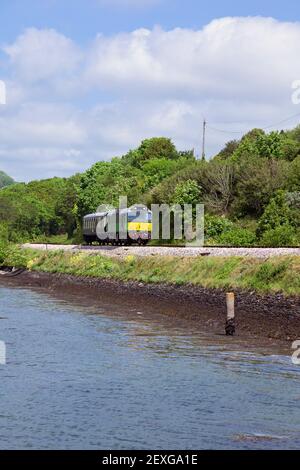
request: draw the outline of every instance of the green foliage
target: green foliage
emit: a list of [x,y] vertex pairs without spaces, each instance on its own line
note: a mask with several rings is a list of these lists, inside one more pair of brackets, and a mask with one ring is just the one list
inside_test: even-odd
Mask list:
[[[140,145],[122,157],[96,163],[84,173],[70,178],[55,178],[27,183],[15,183],[0,171],[0,238],[7,242],[17,242],[33,240],[50,240],[54,237],[68,237],[68,242],[75,239],[79,244],[82,239],[82,217],[88,213],[94,212],[101,205],[118,205],[119,196],[128,196],[128,205],[135,203],[179,204],[203,202],[205,206],[207,238],[214,243],[244,245],[254,243],[254,231],[243,225],[243,221],[248,219],[259,220],[257,235],[266,244],[276,242],[286,244],[286,239],[292,240],[292,235],[288,235],[288,225],[295,234],[295,240],[300,230],[299,194],[300,190],[300,125],[293,130],[267,133],[260,129],[254,129],[238,141],[228,142],[218,155],[209,161],[196,161],[193,151],[178,151],[170,138],[160,137],[143,140]],[[286,227],[279,233],[271,232],[282,226]]]
[[200,202],[201,190],[198,185],[194,180],[188,180],[178,184],[175,189],[173,200],[174,204],[179,204],[183,206],[185,204],[196,204]]
[[70,198],[69,194],[72,194],[73,200],[76,201],[77,195],[72,193],[73,189],[72,184],[72,178],[68,180],[61,178],[53,178],[48,180],[34,181],[27,184],[23,183],[15,184],[1,190],[0,193],[0,220],[4,221],[7,227],[9,241],[18,242],[31,239],[38,236],[43,235],[47,236],[56,234],[66,232],[69,222],[66,216],[68,209]]
[[291,192],[287,192],[286,195],[286,200],[288,205],[291,209],[295,209],[295,211],[300,211],[300,191],[295,191]]
[[82,175],[79,187],[77,205],[78,209],[77,213],[79,222],[84,215],[95,211],[100,204],[109,204],[114,206],[118,205],[120,196],[128,196],[128,205],[139,202],[144,199],[143,195],[172,175],[181,170],[189,167],[195,160],[192,152],[178,152],[170,139],[162,138],[145,139],[138,148],[129,152],[120,159],[115,157],[111,162],[98,162]]
[[0,242],[7,244],[8,242],[9,236],[8,227],[6,223],[0,223]]
[[259,217],[263,213],[264,209],[276,191],[282,188],[286,185],[286,175],[289,164],[286,161],[270,160],[266,158],[254,157],[248,160],[243,158],[237,163],[235,168],[236,178],[235,197],[231,209],[233,214],[239,217],[250,215],[255,217]]
[[127,155],[123,157],[124,161],[136,167],[140,167],[147,161],[154,159],[154,160],[161,159],[173,160],[179,158],[179,155],[174,144],[170,139],[163,137],[154,137],[156,138],[147,139],[143,140],[140,146],[136,150],[130,151]]
[[299,245],[299,240],[297,240],[295,227],[288,224],[283,224],[271,229],[266,230],[263,234],[260,241],[260,245],[267,247],[276,247],[295,246]]
[[78,197],[79,187],[81,176],[78,174],[66,180],[64,187],[56,201],[55,210],[57,217],[61,220],[60,227],[60,232],[67,233],[68,239],[71,239],[75,230],[77,225],[77,221],[76,217],[77,213],[77,201]]
[[298,156],[289,166],[287,170],[287,182],[286,186],[289,191],[300,191],[300,156]]
[[289,261],[286,259],[282,260],[277,263],[265,262],[261,264],[255,274],[255,281],[258,285],[267,284],[272,282],[277,281],[284,276],[289,266]]
[[177,186],[178,185],[189,180],[192,180],[198,182],[201,178],[202,169],[205,164],[201,162],[187,161],[187,166],[171,175],[171,176],[164,179],[161,183],[156,186],[147,194],[146,201],[148,205],[155,204],[160,204],[164,203],[171,204],[174,199],[174,193]]
[[260,157],[271,159],[281,159],[285,158],[285,152],[289,142],[287,136],[283,133],[276,132],[272,132],[269,134],[263,134],[259,136],[256,142],[257,147]]
[[233,224],[231,221],[224,217],[210,215],[206,215],[205,218],[205,237],[209,239],[212,238],[217,238],[226,233],[232,230],[233,226]]
[[46,272],[71,274],[77,276],[97,277],[142,282],[170,283],[179,285],[186,284],[192,284],[208,288],[233,289],[252,289],[258,292],[282,292],[287,295],[300,295],[300,265],[298,257],[279,257],[266,260],[236,257],[192,257],[179,261],[178,257],[164,257],[160,256],[136,258],[132,256],[121,259],[83,253],[69,253],[58,251],[39,252],[32,250],[24,250],[21,256],[18,249],[12,249],[3,262],[7,265],[16,266],[25,266],[29,269]]
[[0,265],[3,265],[3,263],[6,258],[8,251],[8,245],[4,240],[0,239]]
[[241,160],[245,160],[249,161],[252,159],[259,157],[259,151],[257,147],[256,141],[255,141],[249,137],[245,136],[242,140],[237,149],[233,152],[231,160],[235,162],[239,162]]
[[1,253],[1,247],[0,250],[0,263],[5,266],[22,268],[26,268],[29,262],[32,257],[32,251],[25,250],[16,245],[9,245],[11,246],[6,245]]
[[265,133],[261,130],[255,129],[244,136],[239,145],[232,155],[232,160],[237,161],[244,159],[249,160],[253,158],[257,158],[278,159],[291,161],[299,155],[300,149],[300,144],[290,133],[281,131],[282,132],[274,131],[268,134]]
[[268,205],[265,210],[259,221],[257,230],[257,234],[260,238],[265,232],[276,229],[281,226],[290,226],[295,228],[297,224],[296,212],[289,206],[286,192],[281,190],[273,197]]
[[165,179],[180,170],[186,168],[187,164],[187,160],[185,157],[181,157],[176,160],[169,160],[165,158],[157,159],[152,159],[145,162],[142,166],[142,171],[145,181],[143,191],[146,191],[156,186],[160,183]]
[[141,170],[132,167],[120,159],[115,158],[110,162],[99,162],[95,164],[86,172],[82,176],[78,191],[78,198],[77,202],[78,212],[78,216],[80,220],[85,215],[96,211],[97,207],[101,204],[109,204],[114,206],[118,206],[120,196],[128,196],[128,201],[129,205],[137,202],[138,197],[141,193],[143,186],[143,177]]
[[[56,245],[68,245],[75,244],[74,241],[74,234],[72,234],[72,238],[69,237],[67,233],[61,233],[63,234],[51,235],[39,235],[31,239],[32,243],[42,244],[46,243]],[[81,243],[81,239],[80,242],[78,243]]]
[[242,247],[255,245],[256,241],[256,234],[251,231],[247,229],[239,228],[235,227],[230,230],[223,233],[221,235],[217,240],[220,245],[231,246]]
[[232,140],[232,141],[227,142],[224,147],[215,158],[222,160],[226,160],[232,156],[239,146],[240,144],[240,142],[236,140]]

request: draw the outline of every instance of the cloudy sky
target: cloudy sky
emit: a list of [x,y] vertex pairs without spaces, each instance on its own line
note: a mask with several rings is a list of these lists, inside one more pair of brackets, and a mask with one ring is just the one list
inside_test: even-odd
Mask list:
[[[200,154],[202,121],[204,116],[208,122],[207,139],[207,155],[213,156],[227,140],[240,137],[240,133],[255,127],[285,128],[295,126],[300,120],[300,106],[292,103],[292,83],[300,78],[299,46],[300,42],[300,8],[297,1],[287,0],[283,3],[270,1],[249,1],[145,0],[1,0],[0,57],[0,80],[6,81],[7,105],[0,105],[0,168],[21,181],[52,176],[67,176],[87,168],[95,161],[109,159],[137,146],[142,138],[162,135],[171,137],[180,149],[194,148]],[[280,123],[291,116],[295,117]]]

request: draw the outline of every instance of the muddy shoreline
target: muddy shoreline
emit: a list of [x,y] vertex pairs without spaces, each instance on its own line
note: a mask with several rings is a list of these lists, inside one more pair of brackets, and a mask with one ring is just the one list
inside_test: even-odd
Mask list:
[[[23,271],[16,275],[4,274],[0,275],[0,285],[8,285],[22,287],[42,288],[50,291],[60,292],[61,296],[74,293],[86,299],[92,298],[94,302],[102,303],[104,299],[119,297],[128,303],[131,299],[142,304],[151,304],[157,313],[165,314],[172,317],[198,324],[201,329],[223,335],[226,312],[225,291],[216,289],[209,289],[191,285],[180,286],[163,284],[146,284],[138,282],[125,282],[107,279],[78,277],[70,275]],[[300,338],[300,297],[285,297],[281,294],[258,295],[257,293],[244,291],[236,291],[236,311],[237,333],[238,337],[264,338],[273,341],[292,341]]]

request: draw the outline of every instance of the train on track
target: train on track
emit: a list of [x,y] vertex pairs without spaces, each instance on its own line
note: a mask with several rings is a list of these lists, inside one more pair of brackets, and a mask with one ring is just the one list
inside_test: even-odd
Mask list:
[[95,242],[99,244],[126,245],[136,243],[140,245],[146,245],[151,240],[152,226],[152,212],[144,206],[133,206],[127,209],[104,211],[86,215],[83,219],[83,236],[84,240],[87,244],[91,244]]

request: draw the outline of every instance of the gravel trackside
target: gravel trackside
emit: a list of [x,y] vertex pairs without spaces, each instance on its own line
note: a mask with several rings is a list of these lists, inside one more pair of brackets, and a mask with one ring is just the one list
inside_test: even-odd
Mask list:
[[62,250],[68,252],[84,252],[98,254],[113,257],[125,257],[129,255],[140,256],[173,256],[184,257],[213,256],[222,257],[237,256],[266,259],[271,257],[280,256],[300,256],[300,248],[244,248],[206,247],[164,247],[148,246],[144,247],[134,246],[89,246],[73,245],[29,244],[23,244],[23,248],[29,248],[41,250]]

